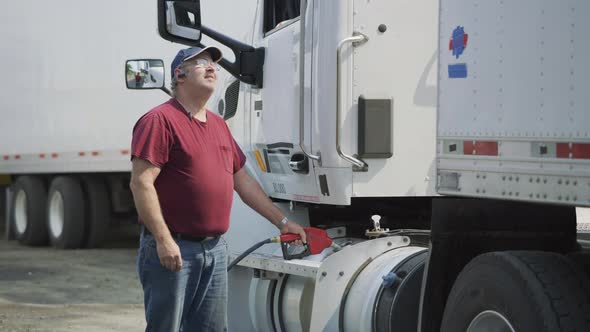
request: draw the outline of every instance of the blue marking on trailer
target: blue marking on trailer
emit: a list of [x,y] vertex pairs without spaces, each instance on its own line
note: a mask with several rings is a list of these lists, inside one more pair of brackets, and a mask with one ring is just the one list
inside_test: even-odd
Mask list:
[[466,63],[460,63],[458,64],[449,64],[448,67],[448,74],[449,78],[466,78],[467,76],[467,67]]
[[[449,42],[449,50],[452,51],[452,55],[457,59],[463,54],[467,46],[468,40],[468,34],[466,34],[463,26],[457,26],[452,32],[452,36]],[[454,64],[448,64],[448,78],[467,78],[467,67],[466,63],[456,63]]]
[[466,47],[467,47],[468,37],[464,30],[464,27],[458,25],[453,31],[450,46],[453,55],[458,59],[463,53]]

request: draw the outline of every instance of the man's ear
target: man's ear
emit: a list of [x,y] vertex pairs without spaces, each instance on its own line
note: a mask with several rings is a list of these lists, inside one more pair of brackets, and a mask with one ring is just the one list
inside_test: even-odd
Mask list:
[[181,78],[185,78],[186,77],[186,73],[185,73],[181,70],[178,68],[175,71],[175,73],[178,73],[176,77],[177,77],[177,79]]

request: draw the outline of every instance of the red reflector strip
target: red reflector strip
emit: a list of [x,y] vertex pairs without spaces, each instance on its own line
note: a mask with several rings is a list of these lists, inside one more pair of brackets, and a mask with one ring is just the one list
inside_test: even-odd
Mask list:
[[585,159],[590,159],[590,143],[556,143],[556,154],[557,158]]
[[97,157],[105,155],[106,156],[115,155],[118,153],[121,155],[131,155],[131,149],[118,149],[120,150],[94,151],[87,151],[69,152],[59,153],[55,152],[53,153],[35,153],[3,155],[0,155],[0,161],[21,160],[27,160],[36,158],[41,159],[74,158],[76,155],[80,157],[91,156]]
[[463,150],[465,155],[481,155],[494,156],[498,156],[498,142],[492,141],[463,141]]

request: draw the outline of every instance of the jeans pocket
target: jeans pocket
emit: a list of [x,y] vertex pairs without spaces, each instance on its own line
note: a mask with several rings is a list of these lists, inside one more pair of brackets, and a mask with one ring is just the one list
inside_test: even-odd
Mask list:
[[[146,283],[146,279],[148,275],[150,270],[152,269],[151,266],[153,266],[153,259],[152,257],[154,249],[144,245],[142,245],[139,250],[137,261],[137,270],[139,277],[140,283],[145,287]],[[157,252],[156,255],[157,257]]]
[[142,248],[142,261],[141,263],[146,267],[160,267],[161,265],[160,260],[155,243],[155,240],[153,244],[153,245],[150,243],[146,243]]

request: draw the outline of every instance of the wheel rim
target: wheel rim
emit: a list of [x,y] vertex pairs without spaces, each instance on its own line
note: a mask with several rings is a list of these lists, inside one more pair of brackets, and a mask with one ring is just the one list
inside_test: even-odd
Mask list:
[[49,220],[50,230],[54,238],[58,238],[62,234],[64,225],[64,207],[62,194],[56,191],[52,195],[50,200],[49,211]]
[[512,326],[508,320],[501,314],[495,311],[490,310],[482,312],[475,317],[472,321],[467,329],[467,332],[516,332]]
[[27,199],[26,194],[24,190],[21,190],[17,193],[15,201],[14,214],[16,230],[17,234],[24,234],[27,228],[28,221],[27,218]]

